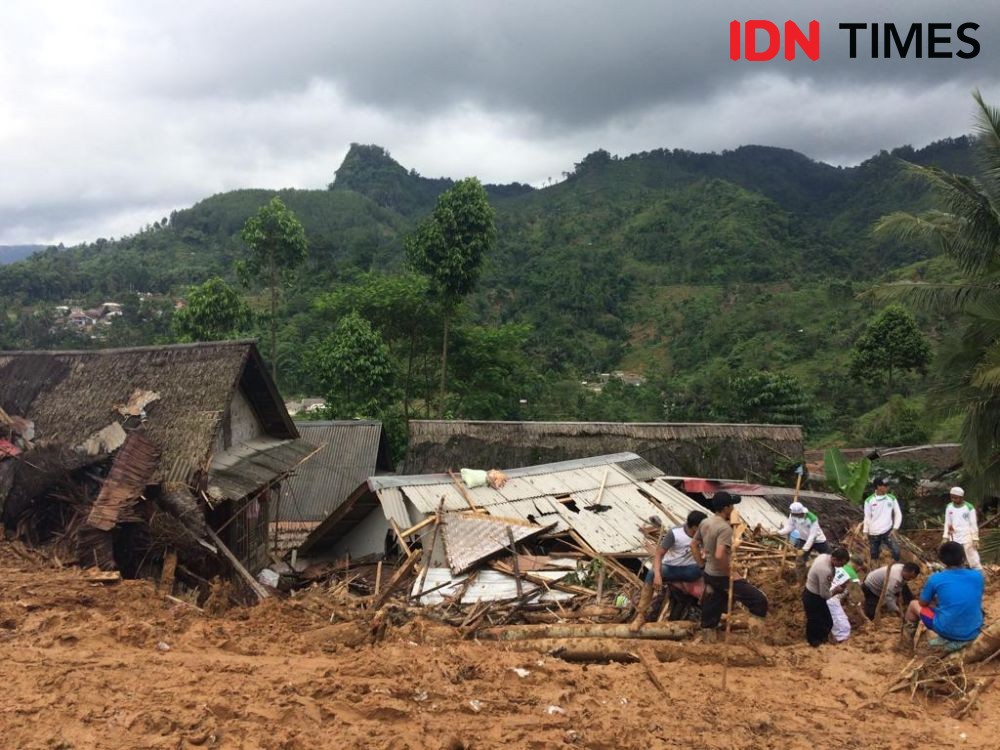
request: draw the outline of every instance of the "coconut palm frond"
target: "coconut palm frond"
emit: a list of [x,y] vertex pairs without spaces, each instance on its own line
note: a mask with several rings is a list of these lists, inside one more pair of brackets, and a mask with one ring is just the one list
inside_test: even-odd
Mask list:
[[881,302],[901,302],[921,311],[931,311],[945,314],[963,312],[966,306],[979,300],[997,294],[998,290],[990,286],[983,286],[966,282],[942,283],[900,281],[881,285],[870,290],[866,294]]
[[981,150],[981,159],[984,173],[995,187],[1000,181],[1000,108],[986,104],[977,88],[972,95],[979,108],[977,113],[975,129]]

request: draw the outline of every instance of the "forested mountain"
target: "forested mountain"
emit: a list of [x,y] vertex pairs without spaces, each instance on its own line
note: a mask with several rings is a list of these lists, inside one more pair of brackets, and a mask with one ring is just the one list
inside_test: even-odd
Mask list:
[[26,258],[35,252],[45,248],[41,245],[0,245],[0,265],[17,261]]
[[[917,367],[890,383],[848,377],[852,346],[877,310],[863,291],[889,277],[951,273],[925,246],[905,246],[872,236],[872,223],[889,211],[928,207],[926,188],[905,175],[903,159],[965,173],[975,172],[972,141],[963,137],[877,155],[855,168],[832,167],[785,149],[749,146],[712,155],[664,149],[620,158],[599,150],[585,157],[561,182],[538,190],[523,184],[485,186],[497,216],[498,240],[473,298],[465,305],[456,335],[450,414],[477,418],[732,419],[803,421],[816,441],[839,436],[878,441],[949,435],[950,425],[927,422],[920,410],[925,379]],[[387,343],[400,376],[395,395],[407,413],[427,414],[437,366],[435,339],[440,321],[429,307],[407,321],[391,301],[422,292],[419,280],[405,273],[403,239],[453,181],[425,178],[399,164],[381,147],[354,144],[326,190],[284,190],[277,194],[302,220],[309,242],[309,258],[286,291],[281,313],[279,372],[286,393],[316,394],[323,388],[312,362],[316,346],[351,309],[367,317]],[[172,340],[171,301],[150,312],[135,293],[183,297],[188,287],[217,275],[235,284],[234,264],[246,251],[238,235],[246,219],[275,193],[262,190],[240,190],[213,196],[116,241],[103,240],[67,249],[51,248],[0,268],[0,346],[120,345]],[[49,312],[56,304],[93,304],[110,299],[124,301],[127,314],[104,335],[83,341],[51,322]],[[934,344],[942,321],[919,319],[923,332]],[[907,435],[879,434],[887,423],[909,425]],[[250,303],[264,309],[252,288]]]

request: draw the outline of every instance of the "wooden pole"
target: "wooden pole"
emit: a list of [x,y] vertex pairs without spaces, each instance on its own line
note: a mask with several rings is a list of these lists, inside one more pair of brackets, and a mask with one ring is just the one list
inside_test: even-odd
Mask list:
[[228,560],[236,571],[244,580],[260,601],[271,597],[271,593],[261,584],[255,579],[228,547],[224,544],[215,531],[209,527],[207,533],[209,537],[219,550]]
[[420,578],[415,599],[418,603],[423,592],[423,588],[427,573],[430,566],[439,531],[442,524],[442,512],[444,504],[444,499],[442,496],[435,517],[435,523],[431,541],[430,548],[424,558],[424,563],[420,574]]
[[506,529],[510,547],[509,547],[512,555],[513,567],[515,575],[516,591],[518,600],[523,599],[523,587],[520,568],[514,536],[511,528],[507,525]]
[[421,557],[421,550],[416,550],[411,556],[407,558],[399,568],[394,573],[387,584],[384,590],[375,596],[371,604],[370,609],[377,610],[385,601],[402,580],[412,569],[417,560]]
[[728,576],[728,589],[726,623],[724,638],[724,658],[722,676],[722,690],[727,689],[727,677],[729,658],[729,640],[732,624],[732,613],[734,593],[733,588],[734,579],[733,574],[736,564],[737,554],[741,537],[746,528],[745,524],[740,520],[738,510],[734,507],[729,523],[736,522],[736,527],[734,531],[730,554]]
[[451,478],[453,483],[465,500],[473,512],[479,512],[479,508],[475,504],[471,496],[467,491],[461,480],[453,471],[449,470],[448,473]]
[[877,626],[880,618],[881,610],[888,587],[889,583],[889,578],[891,573],[891,569],[894,563],[889,563],[886,567],[885,577],[879,595],[873,620],[873,625]]
[[379,560],[377,564],[376,571],[376,578],[375,582],[374,591],[375,595],[379,594],[381,586],[382,573],[383,565],[383,561]]

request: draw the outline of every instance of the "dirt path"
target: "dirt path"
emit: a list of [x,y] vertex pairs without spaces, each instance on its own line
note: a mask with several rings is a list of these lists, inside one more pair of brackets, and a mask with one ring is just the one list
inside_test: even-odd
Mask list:
[[442,630],[414,623],[391,632],[386,643],[350,646],[366,639],[366,630],[351,622],[331,626],[306,607],[275,603],[214,618],[166,602],[146,582],[125,582],[110,586],[88,583],[78,571],[36,567],[0,545],[0,723],[3,748],[324,748],[503,748],[507,750],[555,748],[772,748],[812,750],[816,746],[871,750],[916,747],[995,748],[1000,690],[986,694],[970,720],[950,720],[946,706],[881,695],[908,660],[884,649],[892,630],[859,634],[847,647],[762,646],[769,667],[730,668],[728,693],[722,691],[718,647],[691,645],[692,659],[653,665],[667,695],[657,692],[640,664],[580,665],[495,644],[442,641]]

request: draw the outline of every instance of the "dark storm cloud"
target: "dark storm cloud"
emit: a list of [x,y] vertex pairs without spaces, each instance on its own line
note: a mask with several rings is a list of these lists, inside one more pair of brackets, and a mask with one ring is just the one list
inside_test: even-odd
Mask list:
[[[754,143],[795,148],[815,158],[850,164],[902,143],[920,144],[970,130],[973,86],[1000,101],[1000,2],[898,2],[748,0],[709,3],[587,0],[407,0],[246,2],[63,2],[5,4],[0,41],[0,243],[70,241],[125,234],[214,192],[241,187],[321,187],[329,182],[350,141],[380,143],[404,164],[430,176],[476,174],[488,181],[546,181],[600,146],[621,154],[663,147],[716,150]],[[838,22],[976,22],[982,51],[976,60],[851,60]],[[728,23],[735,18],[822,22],[822,61],[731,62],[728,57]]]

